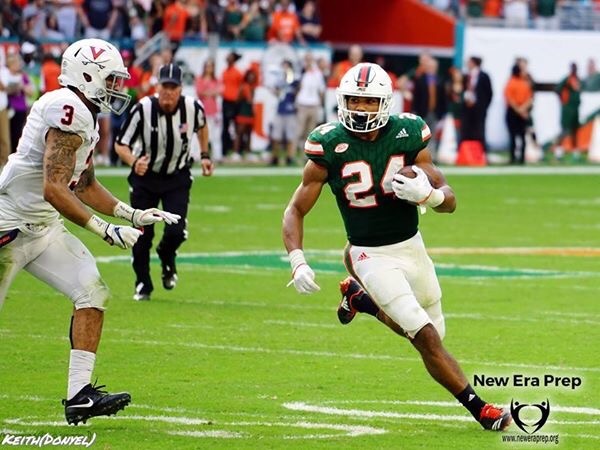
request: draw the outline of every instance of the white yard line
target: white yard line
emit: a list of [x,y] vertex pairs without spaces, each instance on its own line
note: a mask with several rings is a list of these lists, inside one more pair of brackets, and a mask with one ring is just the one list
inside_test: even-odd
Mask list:
[[[267,420],[243,421],[215,421],[192,417],[178,416],[150,415],[149,416],[121,414],[113,417],[106,417],[102,416],[94,418],[94,420],[127,421],[149,422],[188,426],[203,426],[208,425],[222,427],[252,427],[283,428],[287,430],[297,428],[320,430],[318,429],[340,431],[341,434],[288,435],[289,431],[283,436],[278,437],[285,439],[320,439],[345,436],[352,437],[367,435],[376,435],[385,434],[388,430],[371,426],[313,422],[292,420],[288,422],[280,421],[274,422]],[[210,429],[212,430],[165,430],[165,434],[202,438],[253,438],[249,433],[235,431]],[[32,427],[70,427],[65,421],[40,420],[25,417],[25,418],[4,419],[5,424]],[[23,434],[17,431],[11,434]]]
[[[343,358],[373,360],[402,361],[421,363],[421,359],[416,357],[405,357],[396,355],[376,354],[346,353],[327,351],[318,351],[287,349],[277,349],[262,347],[254,347],[230,345],[206,344],[195,342],[174,342],[162,340],[152,340],[131,338],[123,339],[106,338],[102,340],[122,344],[132,345],[165,346],[175,346],[189,348],[197,348],[231,352],[294,355],[330,358]],[[564,372],[600,372],[600,367],[586,367],[562,366],[513,362],[503,362],[461,359],[461,363],[465,365],[530,369],[545,371],[552,370]],[[37,334],[25,334],[8,331],[0,334],[6,335],[46,340],[48,336]],[[130,330],[114,329],[112,330],[126,334]],[[143,334],[136,331],[136,334]]]
[[270,325],[277,325],[297,327],[312,328],[333,328],[337,329],[341,326],[339,324],[317,323],[306,322],[302,321],[295,321],[273,320],[264,320],[263,323]]
[[581,434],[563,433],[562,432],[558,434],[560,434],[560,438],[567,437],[571,437],[587,439],[593,439],[600,440],[600,435]]
[[210,431],[167,431],[166,434],[180,436],[199,438],[224,438],[228,439],[235,438],[245,438],[247,437],[246,433],[226,431],[222,430],[212,430]]
[[[458,402],[444,401],[420,401],[410,400],[406,401],[400,400],[333,400],[324,402],[326,404],[371,404],[394,405],[405,405],[414,406],[462,408],[462,407]],[[580,414],[594,416],[600,416],[600,409],[587,407],[569,406],[563,406],[551,404],[551,408],[552,412],[557,412],[573,414]]]
[[[472,422],[474,419],[466,414],[462,415],[453,415],[408,413],[388,411],[380,411],[357,409],[348,409],[336,407],[311,404],[303,402],[288,402],[281,405],[285,408],[295,411],[318,413],[329,415],[368,418],[376,418],[383,417],[387,418],[408,419],[430,421],[444,421],[467,422]],[[596,420],[580,421],[548,420],[548,423],[563,425],[600,425],[600,421]]]
[[[286,440],[311,439],[330,439],[344,436],[351,437],[370,435],[381,435],[389,432],[384,428],[358,424],[323,423],[310,420],[299,420],[292,417],[278,415],[278,421],[271,421],[268,416],[260,414],[248,414],[255,417],[259,420],[230,420],[230,415],[240,415],[223,413],[224,420],[209,420],[204,418],[155,414],[149,415],[130,415],[126,413],[113,417],[99,417],[94,420],[153,422],[164,423],[170,425],[188,427],[201,427],[210,425],[211,430],[195,429],[169,429],[160,431],[170,435],[197,438],[254,439],[257,434],[240,430],[251,428],[284,428],[283,434],[273,437]],[[474,421],[468,414],[442,414],[430,413],[386,411],[328,406],[332,404],[367,404],[454,408],[462,411],[462,407],[457,402],[441,401],[391,400],[355,400],[349,401],[335,400],[317,404],[299,401],[282,403],[282,407],[291,411],[363,419],[395,420],[439,422],[441,426]],[[50,427],[59,428],[70,427],[64,421],[40,420],[34,416],[21,418],[9,418],[2,420],[6,425],[29,427]],[[587,407],[552,405],[552,412],[568,413],[591,416],[600,416],[600,409]],[[600,426],[600,420],[564,420],[550,419],[549,424],[573,426]],[[293,428],[339,431],[341,433],[292,434]],[[560,437],[575,437],[583,439],[600,439],[600,435],[585,433],[560,433]],[[50,399],[27,396],[12,396],[3,394],[0,398],[37,401],[49,401]],[[136,408],[159,411],[185,410],[185,408],[169,408],[140,404]],[[0,433],[22,434],[24,432],[3,427]],[[235,429],[214,429],[226,427]],[[83,429],[90,426],[85,424]]]

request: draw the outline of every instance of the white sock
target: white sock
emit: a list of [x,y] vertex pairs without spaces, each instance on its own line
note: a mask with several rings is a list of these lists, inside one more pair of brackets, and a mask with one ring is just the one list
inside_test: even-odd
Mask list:
[[67,400],[71,399],[85,386],[90,383],[92,374],[94,367],[96,358],[96,354],[88,351],[71,349],[68,378],[68,387]]

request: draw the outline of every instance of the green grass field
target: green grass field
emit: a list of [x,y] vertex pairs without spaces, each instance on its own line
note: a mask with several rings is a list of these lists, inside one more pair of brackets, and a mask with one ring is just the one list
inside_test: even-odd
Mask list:
[[[305,249],[323,290],[312,296],[301,296],[285,286],[291,276],[280,238],[281,215],[301,172],[286,175],[266,170],[267,176],[221,169],[221,175],[206,180],[196,176],[189,220],[189,239],[180,250],[178,287],[170,292],[160,287],[160,266],[155,259],[152,268],[156,289],[150,302],[134,302],[129,253],[109,246],[84,230],[70,227],[98,258],[99,269],[113,292],[94,375],[112,391],[130,391],[133,403],[115,417],[93,419],[81,427],[67,427],[60,402],[66,392],[70,302],[26,273],[19,274],[0,313],[0,447],[7,434],[64,436],[79,435],[94,436],[94,449],[479,449],[540,448],[591,449],[600,447],[600,367],[598,358],[600,315],[598,303],[600,240],[600,170],[530,173],[449,171],[447,177],[457,193],[458,208],[453,216],[429,212],[421,218],[421,231],[440,274],[447,329],[445,345],[461,364],[472,384],[476,377],[508,377],[508,386],[476,386],[484,400],[508,406],[512,400],[528,404],[550,401],[550,417],[534,436],[558,436],[559,444],[503,442],[502,436],[529,436],[513,424],[506,434],[485,432],[450,395],[429,377],[413,347],[368,316],[360,316],[347,327],[337,323],[338,281],[345,277],[340,255],[345,239],[340,217],[328,188],[306,222]],[[98,178],[124,200],[128,197],[125,177],[100,173]],[[544,375],[581,378],[581,387],[543,386]],[[514,386],[515,375],[543,379],[540,386]],[[540,413],[530,406],[522,416],[530,425]]]

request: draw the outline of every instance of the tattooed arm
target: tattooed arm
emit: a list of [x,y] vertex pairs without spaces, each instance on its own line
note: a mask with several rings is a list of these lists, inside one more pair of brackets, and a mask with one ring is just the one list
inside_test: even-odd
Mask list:
[[73,174],[76,160],[75,153],[83,141],[78,135],[61,131],[57,129],[50,129],[46,139],[46,150],[44,158],[44,198],[56,208],[59,213],[73,222],[83,226],[89,221],[91,214],[82,202],[91,207],[96,211],[108,215],[112,215],[118,200],[96,180],[92,161],[89,168],[83,172],[73,192],[68,187]]
[[44,157],[44,185],[43,189],[44,199],[50,203],[62,216],[83,227],[89,221],[91,214],[88,210],[69,188],[69,183],[73,175],[76,161],[76,150],[82,145],[82,139],[78,135],[65,132],[55,128],[51,128],[46,137],[46,149]]
[[95,210],[106,215],[113,215],[115,207],[119,200],[100,183],[95,177],[95,172],[92,160],[89,166],[82,174],[74,190],[75,194],[81,201]]

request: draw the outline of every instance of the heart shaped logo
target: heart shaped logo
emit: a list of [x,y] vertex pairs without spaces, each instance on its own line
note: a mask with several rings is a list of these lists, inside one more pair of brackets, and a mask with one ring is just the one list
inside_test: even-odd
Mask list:
[[[528,434],[533,434],[543,427],[549,417],[550,409],[550,403],[548,399],[539,403],[531,404],[521,403],[513,399],[510,406],[511,414],[516,425],[523,431]],[[534,418],[535,422],[530,424],[531,423],[526,422],[526,418],[530,416],[532,412],[536,412],[539,411],[539,417]]]

